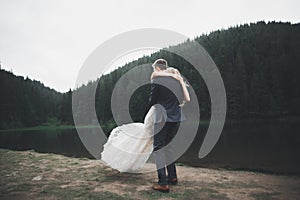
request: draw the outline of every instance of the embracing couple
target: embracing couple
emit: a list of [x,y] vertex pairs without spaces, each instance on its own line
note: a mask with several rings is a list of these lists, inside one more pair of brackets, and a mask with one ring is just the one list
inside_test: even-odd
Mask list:
[[151,188],[161,192],[169,193],[169,185],[175,185],[178,183],[175,163],[175,158],[173,154],[174,148],[171,141],[175,136],[178,130],[180,122],[186,119],[182,113],[181,108],[190,98],[186,83],[178,70],[172,67],[168,67],[167,61],[163,59],[157,59],[152,66],[154,71],[151,76],[151,87],[148,110],[143,123],[132,123],[123,125],[116,128],[112,131],[101,155],[101,159],[110,166],[122,172],[136,171],[142,168],[153,152],[158,176],[158,183]]

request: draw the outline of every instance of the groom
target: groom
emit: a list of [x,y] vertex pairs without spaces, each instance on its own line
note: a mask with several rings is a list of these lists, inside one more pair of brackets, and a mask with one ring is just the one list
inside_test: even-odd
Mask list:
[[[175,136],[179,126],[181,120],[182,120],[180,103],[179,102],[183,100],[183,92],[180,83],[175,79],[171,77],[167,76],[158,76],[151,80],[151,90],[149,99],[150,103],[149,107],[155,105],[154,120],[154,135],[153,148],[157,171],[158,177],[158,184],[151,187],[155,190],[162,192],[169,193],[169,184],[173,185],[177,185],[177,177],[175,164],[175,160],[172,158],[174,150],[172,150],[173,146],[168,145]],[[154,71],[160,72],[166,70],[168,66],[166,60],[162,59],[157,59],[153,64]]]

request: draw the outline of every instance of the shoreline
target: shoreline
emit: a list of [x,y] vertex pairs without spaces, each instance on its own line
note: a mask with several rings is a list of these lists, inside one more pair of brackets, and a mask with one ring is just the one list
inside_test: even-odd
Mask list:
[[97,160],[68,157],[61,155],[49,153],[37,153],[33,151],[13,151],[0,149],[1,176],[0,197],[2,199],[14,198],[17,199],[112,199],[226,199],[248,199],[252,200],[265,199],[296,199],[300,197],[300,177],[283,175],[276,175],[254,172],[219,169],[198,168],[186,166],[177,166],[178,171],[179,185],[171,188],[170,194],[164,194],[151,190],[152,184],[156,182],[156,171],[141,174],[126,173],[122,173],[110,168]]

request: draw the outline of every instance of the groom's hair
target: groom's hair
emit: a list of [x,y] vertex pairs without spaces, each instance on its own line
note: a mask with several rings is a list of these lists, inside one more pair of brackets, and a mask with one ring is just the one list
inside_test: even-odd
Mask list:
[[157,67],[163,70],[166,70],[168,66],[167,61],[164,59],[160,59],[162,58],[158,59],[152,64],[152,66],[155,70],[155,67]]

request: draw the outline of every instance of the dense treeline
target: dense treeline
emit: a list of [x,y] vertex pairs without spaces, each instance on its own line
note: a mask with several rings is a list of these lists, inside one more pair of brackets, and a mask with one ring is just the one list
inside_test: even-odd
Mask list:
[[291,25],[290,23],[273,23],[258,22],[257,24],[243,25],[243,26],[231,28],[225,31],[217,31],[212,33],[208,36],[203,36],[196,39],[210,54],[218,66],[223,78],[225,84],[228,101],[228,107],[229,117],[268,116],[266,117],[293,115],[299,115],[300,111],[300,90],[298,89],[300,73],[300,60],[299,56],[300,50],[300,24]]
[[42,83],[31,79],[20,76],[16,76],[12,73],[4,70],[0,70],[0,89],[1,93],[0,104],[0,129],[10,128],[39,125],[43,123],[49,122],[53,123],[57,121],[60,111],[62,103],[62,95],[54,90],[44,86]]
[[[202,35],[194,39],[202,45],[212,57],[218,67],[224,81],[227,98],[227,118],[236,118],[240,119],[254,117],[276,117],[299,116],[300,112],[300,90],[298,90],[300,73],[300,24],[295,24],[276,22],[258,22],[230,28],[226,30],[215,31],[207,35]],[[1,98],[0,103],[1,109],[0,128],[20,126],[30,126],[42,123],[54,118],[60,122],[69,124],[73,122],[71,108],[71,97],[73,92],[83,94],[84,98],[75,105],[77,115],[85,116],[91,109],[86,105],[94,100],[91,94],[94,88],[97,87],[95,102],[98,120],[103,123],[113,122],[111,110],[111,94],[116,83],[124,73],[138,65],[151,63],[158,58],[164,58],[168,60],[170,66],[176,66],[187,79],[195,91],[200,104],[201,118],[210,118],[210,100],[207,88],[203,80],[192,66],[182,58],[170,52],[167,48],[129,63],[98,79],[98,84],[91,82],[75,90],[62,94],[44,87],[41,83],[15,76],[8,72],[1,70],[0,86]],[[149,90],[149,84],[140,88],[135,92],[130,101],[130,112],[134,120],[141,121],[145,112]],[[172,48],[193,54],[193,47],[189,40]],[[143,72],[135,75],[138,77],[142,74],[149,77],[151,73],[151,66],[144,68]],[[93,124],[92,119],[86,118],[83,124]],[[135,81],[123,85],[124,92]]]
[[[209,34],[195,38],[209,53],[218,67],[223,79],[226,91],[227,101],[227,118],[245,119],[246,118],[278,118],[295,116],[299,116],[300,112],[300,91],[298,87],[300,84],[300,59],[299,55],[300,51],[300,24],[296,24],[272,22],[267,23],[263,22],[258,22],[230,28],[226,30],[215,31]],[[150,56],[145,56],[118,69],[112,73],[101,78],[98,87],[98,94],[96,100],[99,121],[106,121],[112,119],[110,104],[110,96],[115,84],[124,73],[135,66],[153,62],[157,58],[164,58],[168,60],[170,66],[176,66],[187,79],[196,92],[199,101],[201,112],[201,117],[207,120],[210,116],[210,97],[205,83],[196,70],[187,61],[166,49],[153,54]],[[141,121],[145,111],[149,90],[149,86],[144,86],[138,90],[133,96],[130,102],[130,106],[131,114],[134,120]],[[190,40],[171,48],[176,48],[179,52],[183,51],[193,54],[193,47]],[[151,71],[151,67],[145,69],[144,73],[150,75]]]

